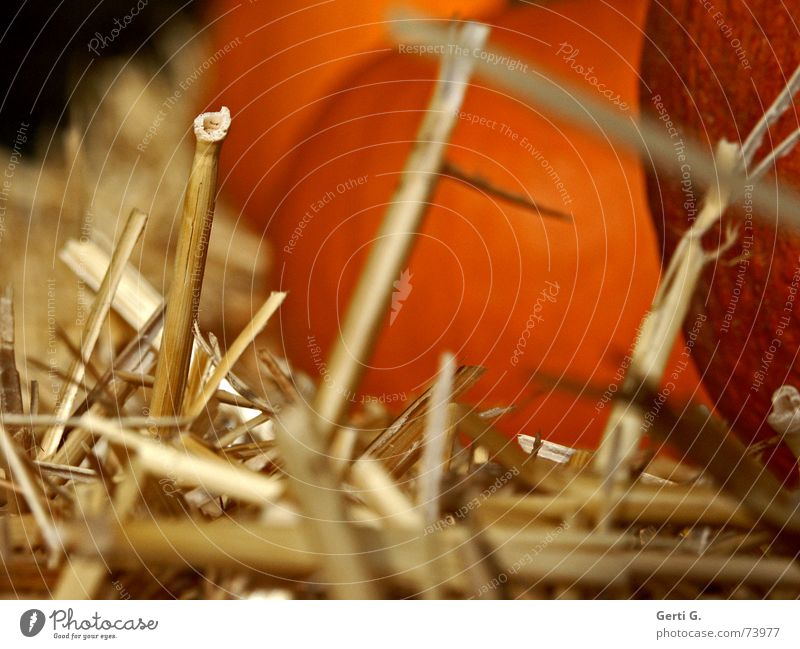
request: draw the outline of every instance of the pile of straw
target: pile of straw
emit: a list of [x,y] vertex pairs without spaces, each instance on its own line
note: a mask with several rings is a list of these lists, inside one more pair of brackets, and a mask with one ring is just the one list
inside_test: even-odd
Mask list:
[[[395,279],[413,244],[413,235],[443,162],[443,152],[471,74],[478,72],[554,110],[560,105],[546,83],[461,56],[443,59],[439,81],[411,156],[328,363],[328,378],[316,388],[255,340],[287,296],[273,292],[225,349],[197,325],[200,295],[214,267],[206,264],[215,205],[218,156],[229,128],[237,128],[226,109],[198,116],[193,125],[196,144],[185,195],[171,285],[165,297],[141,275],[132,255],[149,219],[142,210],[132,210],[110,254],[91,242],[67,244],[61,255],[95,293],[55,403],[43,413],[36,384],[22,390],[15,346],[13,290],[0,297],[0,389],[2,393],[0,508],[0,589],[5,596],[36,598],[377,598],[797,597],[800,593],[800,515],[798,494],[782,485],[709,412],[690,406],[675,411],[658,393],[661,349],[671,347],[673,333],[658,324],[676,320],[685,304],[684,283],[675,290],[666,282],[646,322],[600,451],[577,451],[524,435],[510,441],[493,427],[503,410],[479,412],[459,399],[481,376],[484,368],[463,366],[446,354],[430,387],[395,418],[377,404],[355,414],[345,407],[378,335]],[[738,152],[721,147],[718,159],[694,164],[710,187],[705,221],[714,221],[736,195]],[[657,129],[639,131],[586,97],[594,121],[621,140],[641,146],[643,131],[657,161],[673,165]],[[457,33],[417,30],[413,38],[476,49],[486,40],[487,28],[469,23]],[[98,365],[96,349],[111,315],[128,324],[125,348]],[[676,451],[681,461],[637,450],[643,432]],[[261,369],[258,386],[235,371],[248,358]],[[688,253],[674,263],[694,269],[697,259]],[[798,200],[789,192],[783,205],[791,213]]]

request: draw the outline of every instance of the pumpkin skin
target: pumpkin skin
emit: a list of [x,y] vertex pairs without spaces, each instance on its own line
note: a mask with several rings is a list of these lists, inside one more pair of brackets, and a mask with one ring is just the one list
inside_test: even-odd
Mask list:
[[[363,382],[363,394],[394,405],[418,390],[434,375],[441,351],[452,350],[460,362],[485,365],[489,372],[468,397],[481,405],[516,404],[518,410],[502,418],[501,427],[509,433],[542,431],[547,438],[573,445],[594,446],[611,404],[533,383],[534,374],[568,375],[603,386],[619,378],[619,367],[654,293],[659,271],[639,161],[621,148],[497,91],[477,78],[469,90],[446,157],[458,167],[510,190],[528,194],[541,205],[573,213],[571,224],[546,219],[443,177],[439,183],[408,265],[409,282],[398,277],[394,303]],[[277,253],[274,284],[290,293],[279,314],[280,335],[288,358],[318,379],[373,238],[398,179],[432,89],[437,65],[421,58],[392,52],[359,69],[325,106],[325,112],[300,144],[281,203],[264,228]],[[637,111],[638,65],[646,1],[621,0],[607,4],[573,1],[515,8],[488,22],[494,26],[490,40],[572,83],[600,93],[575,66],[595,66],[591,73],[632,116]],[[691,370],[686,370],[680,394],[692,394],[697,387]],[[574,58],[558,52],[564,42],[579,50]],[[564,188],[548,174],[551,164]]]
[[[215,51],[224,48],[226,53],[214,70],[216,87],[207,102],[209,107],[227,104],[239,123],[248,127],[232,129],[227,138],[220,165],[220,173],[232,199],[247,211],[257,213],[281,199],[284,176],[292,158],[295,144],[323,110],[326,97],[372,53],[390,47],[385,21],[387,12],[397,4],[388,0],[337,0],[326,2],[310,0],[239,2],[235,0],[214,0],[209,9]],[[479,18],[499,10],[508,0],[411,0],[403,5],[439,17]]]
[[[784,85],[800,61],[800,44],[796,25],[789,12],[800,13],[800,2],[775,3],[764,1],[714,0],[718,16],[696,2],[664,0],[651,6],[647,24],[648,43],[642,58],[641,107],[658,117],[664,111],[680,127],[681,137],[694,136],[710,149],[723,137],[738,143],[743,140]],[[707,317],[693,349],[694,358],[715,407],[748,443],[776,435],[766,422],[773,392],[784,383],[800,386],[800,366],[797,361],[800,339],[794,305],[784,312],[787,301],[796,290],[800,237],[794,230],[776,228],[772,219],[764,220],[755,215],[750,226],[744,203],[728,209],[722,222],[741,225],[739,241],[720,263],[710,265],[702,276],[692,302],[686,327],[701,313]],[[668,259],[689,222],[681,187],[676,181],[653,172],[648,179],[650,203],[662,244],[664,257]],[[756,161],[798,126],[797,117],[791,109],[771,132]],[[777,164],[777,177],[794,184],[800,177],[800,154],[796,151]],[[778,474],[792,475],[795,460],[787,448],[780,446],[768,461]],[[708,235],[707,248],[719,246],[724,232],[720,226]],[[731,265],[731,260],[749,250],[747,261]],[[780,327],[782,316],[791,318],[790,326]],[[660,97],[663,108],[657,106],[652,97]]]

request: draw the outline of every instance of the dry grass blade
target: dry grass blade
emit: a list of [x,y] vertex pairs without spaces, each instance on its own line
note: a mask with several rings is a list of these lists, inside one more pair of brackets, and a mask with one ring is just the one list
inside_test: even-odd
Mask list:
[[151,413],[156,417],[181,414],[187,375],[193,346],[192,326],[197,316],[216,197],[218,163],[221,147],[229,129],[231,120],[228,109],[224,107],[218,112],[206,113],[197,117],[194,123],[196,146],[184,202],[183,212],[173,275],[168,297],[162,344],[156,371],[156,381],[151,401]]
[[128,430],[123,429],[116,421],[103,419],[87,414],[82,419],[83,427],[92,432],[103,436],[113,443],[121,445],[137,452],[141,465],[150,473],[160,476],[168,476],[179,485],[196,486],[261,506],[273,503],[283,494],[283,486],[277,478],[266,477],[238,465],[232,464],[222,459],[215,459],[188,454],[165,444]]
[[[400,274],[409,255],[443,162],[443,158],[476,61],[470,57],[447,55],[442,60],[439,77],[424,120],[416,136],[416,143],[404,167],[400,183],[392,198],[348,307],[339,337],[330,355],[327,378],[319,387],[314,407],[323,425],[322,432],[327,436],[340,421],[348,404],[347,396],[354,392],[375,343],[380,326],[386,316],[394,282]],[[489,33],[489,27],[468,22],[458,33],[457,39],[447,38],[449,46],[457,45],[469,51],[482,47]],[[446,46],[442,51],[452,51]]]
[[34,464],[46,474],[66,480],[74,480],[80,482],[95,482],[99,476],[97,472],[93,469],[85,468],[77,466],[57,464],[50,462],[36,461]]
[[[102,326],[111,307],[113,298],[131,254],[143,231],[147,220],[147,215],[139,210],[134,209],[128,218],[103,281],[92,305],[82,337],[81,358],[75,361],[69,373],[70,380],[65,383],[60,394],[55,413],[58,419],[68,417],[71,413],[78,390],[83,378],[90,358],[100,334]],[[63,426],[57,425],[47,430],[43,438],[38,458],[45,459],[53,455],[58,449],[63,433]]]
[[159,309],[137,334],[115,358],[113,364],[101,377],[98,383],[89,394],[86,399],[75,411],[75,415],[79,416],[103,401],[103,395],[118,407],[124,404],[130,392],[139,386],[129,385],[135,382],[132,378],[146,377],[145,372],[155,364],[157,348],[156,340],[160,335],[164,314],[163,307]]
[[[51,553],[55,554],[60,550],[59,537],[51,516],[47,498],[42,485],[34,476],[35,469],[31,464],[31,460],[23,455],[4,426],[0,422],[0,452],[2,456],[4,465],[10,469],[10,475],[18,485],[27,506],[33,515],[42,535],[44,541]],[[16,494],[9,494],[9,499],[14,501]]]
[[[439,374],[432,388],[430,402],[426,418],[420,470],[418,477],[418,486],[417,501],[422,509],[425,526],[433,526],[440,518],[440,496],[442,480],[450,456],[445,452],[449,432],[452,428],[450,420],[454,373],[456,368],[455,359],[452,354],[444,353],[440,361]],[[426,579],[421,593],[425,598],[441,599],[445,597],[443,586],[446,580],[436,559],[441,551],[437,537],[425,535],[427,540],[427,547],[431,570],[425,570]]]
[[[223,385],[229,386],[235,393],[243,398],[243,402],[237,405],[252,404],[245,406],[265,412],[271,412],[274,410],[273,405],[260,396],[241,378],[232,370],[232,369],[227,372],[226,378],[223,381]],[[209,334],[208,342],[202,335],[196,323],[193,329],[195,341],[195,349],[199,348],[218,364],[222,362],[222,354],[217,341],[213,334]]]
[[382,463],[377,460],[367,457],[362,457],[353,463],[348,474],[350,480],[356,488],[353,492],[372,508],[382,519],[381,523],[407,529],[422,529],[422,519],[412,503],[400,489],[396,483],[388,473]]
[[568,222],[572,221],[572,215],[557,210],[539,205],[526,196],[514,193],[500,187],[481,177],[470,174],[451,162],[445,161],[442,167],[442,173],[450,178],[476,190],[494,197],[506,202],[526,209],[540,216],[549,217]]
[[[8,415],[6,418],[11,425],[28,425],[33,428],[49,427],[60,425],[65,427],[80,426],[84,421],[83,416],[74,416],[63,419],[58,418],[52,414],[41,414],[37,415]],[[114,421],[125,427],[146,427],[152,424],[159,426],[179,426],[188,423],[180,418],[168,417],[155,419],[149,416],[116,416]]]
[[[13,291],[11,287],[5,287],[0,298],[0,416],[7,413],[20,414],[24,413],[21,388],[20,376],[16,366],[15,353],[15,326],[13,296]],[[32,450],[33,444],[33,439],[26,427],[8,426],[8,431],[26,454]]]
[[[433,388],[429,388],[406,408],[388,428],[375,438],[364,452],[362,456],[381,460],[390,471],[400,475],[417,460],[421,449],[421,439],[425,418],[430,409]],[[452,399],[456,399],[473,386],[485,372],[485,368],[476,366],[461,366],[456,371],[453,378]]]
[[321,434],[315,428],[316,420],[304,405],[297,405],[280,413],[276,421],[275,434],[292,490],[299,502],[312,536],[312,544],[322,556],[327,585],[335,598],[354,599],[374,598],[378,595],[364,562],[359,558],[361,553],[352,530],[347,523],[343,493],[324,451],[325,446]]
[[223,435],[219,437],[216,443],[216,448],[221,449],[233,443],[235,440],[251,431],[254,428],[268,421],[273,417],[273,413],[261,413],[255,417],[233,428]]
[[430,403],[427,413],[424,440],[420,470],[418,502],[422,505],[425,523],[429,525],[435,522],[439,517],[439,499],[441,480],[446,465],[445,446],[448,437],[450,405],[453,392],[453,380],[455,372],[455,358],[448,353],[441,358],[439,374],[432,389]]
[[[60,600],[87,599],[94,599],[104,579],[108,577],[107,563],[102,559],[79,557],[71,557],[62,570],[56,587],[53,594],[53,599]],[[145,482],[145,477],[140,463],[135,460],[130,463],[129,471],[110,502],[104,512],[93,511],[95,515],[114,517],[119,521],[123,521],[129,516],[130,512],[141,497],[141,487]]]
[[80,523],[65,525],[62,533],[65,545],[80,556],[100,556],[114,567],[139,569],[143,563],[149,567],[164,565],[221,566],[262,570],[271,575],[297,579],[306,577],[318,568],[319,557],[312,550],[304,530],[293,526],[268,526],[246,521],[222,520],[211,523],[198,520],[153,520],[128,521],[124,526],[104,525],[99,529]]
[[[680,526],[708,525],[748,529],[756,526],[756,520],[738,500],[716,489],[705,486],[655,486],[635,483],[628,488],[625,498],[614,511],[614,519],[625,526],[658,525],[673,525]],[[506,525],[523,527],[534,521],[550,520],[555,523],[571,518],[578,512],[594,521],[600,520],[605,513],[601,483],[597,480],[582,476],[571,481],[568,490],[552,494],[539,494],[520,496],[495,496],[482,505],[481,510],[489,520],[502,520]]]
[[278,388],[287,402],[292,403],[299,402],[300,398],[296,387],[283,371],[274,355],[267,349],[260,349],[258,352],[258,359],[266,367]]
[[286,293],[280,292],[273,292],[246,327],[239,335],[218,363],[211,376],[196,399],[185,407],[185,416],[190,420],[199,416],[203,409],[216,392],[221,382],[225,378],[244,351],[264,328],[271,317],[275,313],[286,297]]
[[30,382],[30,387],[29,391],[30,395],[30,401],[29,410],[30,414],[35,415],[39,413],[39,405],[40,401],[39,388],[39,384],[37,380],[33,379]]
[[[135,331],[140,332],[152,326],[152,319],[165,310],[164,299],[134,265],[128,264],[113,299],[112,307]],[[77,277],[95,291],[99,289],[111,261],[111,256],[96,244],[90,241],[75,242],[70,240],[60,253],[60,257],[69,267]],[[160,328],[150,343],[157,349],[160,345]]]
[[546,464],[527,454],[520,449],[516,442],[510,440],[492,426],[492,422],[472,412],[469,408],[460,407],[458,422],[459,431],[463,433],[476,444],[486,448],[493,459],[505,468],[515,473],[520,480],[530,489],[539,489],[550,492],[561,491],[565,485],[565,471],[563,465]]
[[[129,384],[133,388],[152,388],[155,383],[155,376],[118,369],[114,371],[115,378],[122,382]],[[235,406],[259,410],[261,406],[239,395],[221,389],[217,389],[212,392],[212,397],[222,403]],[[187,422],[194,418],[184,415],[180,419]]]
[[[196,343],[194,343],[184,389],[183,414],[187,409],[187,404],[190,403],[199,396],[214,370],[213,356],[207,354]],[[193,327],[196,328],[199,326],[196,320]],[[153,377],[153,386],[155,383],[155,377]],[[212,403],[210,410],[215,407]]]
[[[135,331],[142,329],[154,312],[162,306],[163,300],[161,295],[139,272],[133,265],[127,265],[114,297],[113,308]],[[96,243],[90,240],[69,240],[59,253],[59,257],[81,281],[94,291],[98,290],[111,260],[110,255]]]
[[800,89],[800,66],[797,67],[782,91],[767,109],[760,120],[753,128],[741,146],[742,160],[745,167],[749,167],[762,144],[767,133],[791,107],[794,97]]
[[[121,377],[124,373],[148,374],[155,365],[163,327],[165,306],[162,297],[132,265],[128,264],[113,299],[112,308],[138,333],[115,358],[111,367],[107,369],[81,405],[77,407],[74,414],[79,416],[88,411],[96,415],[120,415],[123,407],[137,387]],[[92,241],[70,241],[60,253],[60,257],[80,279],[97,291],[111,262],[110,256]],[[54,462],[79,464],[85,456],[85,450],[91,447],[90,436],[85,430],[68,428],[65,432],[65,441],[52,458]]]
[[[688,408],[677,414],[668,407],[661,406],[652,431],[659,438],[685,454],[685,458],[703,467],[720,487],[737,498],[750,512],[755,519],[763,522],[781,533],[800,538],[800,495],[788,491],[781,485],[771,472],[749,455],[746,448],[719,419],[696,408]],[[649,406],[654,409],[660,401],[658,395],[649,390],[641,401],[643,409]]]

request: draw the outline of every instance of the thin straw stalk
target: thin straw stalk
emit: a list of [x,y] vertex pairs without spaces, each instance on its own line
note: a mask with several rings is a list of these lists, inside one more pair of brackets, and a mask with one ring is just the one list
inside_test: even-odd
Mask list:
[[214,395],[220,384],[246,349],[263,329],[285,299],[287,293],[281,292],[272,292],[269,297],[227,351],[215,368],[210,378],[205,384],[201,392],[196,399],[185,407],[185,416],[190,420],[195,419]]
[[173,275],[168,296],[163,338],[155,375],[155,382],[150,409],[154,417],[181,414],[193,343],[192,326],[197,317],[210,235],[214,212],[217,183],[218,163],[222,145],[231,122],[229,110],[224,107],[218,112],[205,113],[197,117],[194,123],[196,146],[184,202],[183,212]]
[[[69,378],[63,385],[54,414],[57,419],[68,417],[72,411],[78,391],[86,372],[86,366],[98,341],[102,326],[111,308],[114,296],[134,247],[141,236],[147,220],[147,214],[137,209],[133,209],[128,218],[102,283],[91,308],[83,334],[80,348],[81,356],[75,360],[68,374]],[[58,424],[47,430],[44,435],[38,459],[45,459],[53,455],[59,447],[64,430],[63,425]]]
[[[340,422],[348,403],[348,395],[353,393],[376,342],[378,332],[387,312],[393,285],[406,263],[443,164],[443,157],[466,92],[475,61],[472,57],[446,55],[442,60],[439,77],[424,119],[416,137],[416,143],[406,162],[400,183],[389,206],[345,315],[341,335],[334,345],[328,364],[328,380],[321,382],[314,406],[321,421],[321,432],[327,436]],[[460,31],[456,40],[448,36],[448,45],[456,44],[471,51],[483,45],[489,33],[488,26],[468,22]]]

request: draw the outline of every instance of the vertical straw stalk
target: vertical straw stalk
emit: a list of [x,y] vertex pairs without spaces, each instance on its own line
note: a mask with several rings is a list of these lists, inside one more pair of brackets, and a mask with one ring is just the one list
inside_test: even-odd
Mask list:
[[433,525],[440,516],[439,498],[441,481],[447,461],[445,447],[448,437],[450,410],[449,406],[453,393],[453,380],[456,369],[455,357],[448,353],[443,355],[440,361],[439,375],[433,387],[430,407],[427,414],[424,445],[419,480],[419,503],[424,513],[425,525]]
[[314,550],[320,554],[326,585],[330,590],[331,596],[337,599],[370,599],[378,597],[378,593],[366,566],[356,537],[347,519],[344,496],[325,450],[325,442],[317,427],[319,420],[302,404],[281,412],[276,421],[275,434],[291,489],[304,516]]
[[201,114],[194,121],[196,147],[185,197],[174,270],[168,295],[162,343],[156,371],[150,411],[154,418],[175,416],[181,413],[193,343],[192,326],[197,317],[211,227],[214,213],[219,155],[231,122],[230,113],[225,106],[220,111]]
[[[320,420],[320,429],[326,437],[337,425],[345,413],[348,397],[355,389],[376,342],[378,331],[386,315],[394,283],[406,263],[443,163],[443,157],[467,89],[469,80],[476,61],[475,57],[446,54],[442,60],[438,80],[424,119],[416,136],[416,143],[404,167],[400,184],[394,194],[357,285],[343,323],[341,334],[331,353],[328,366],[330,380],[321,382],[314,406]],[[470,52],[484,44],[490,27],[468,22],[459,32],[454,43]]]

